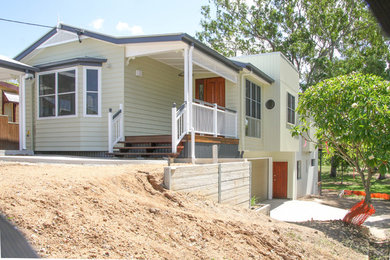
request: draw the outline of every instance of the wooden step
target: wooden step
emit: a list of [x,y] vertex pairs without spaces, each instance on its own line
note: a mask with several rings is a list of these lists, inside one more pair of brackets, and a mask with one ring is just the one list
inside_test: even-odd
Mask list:
[[[172,149],[172,146],[134,146],[130,147],[115,147],[112,149],[127,150],[139,150],[143,149],[147,150],[156,149]],[[177,146],[177,149],[182,149],[185,147],[183,146]]]
[[122,143],[170,143],[172,142],[172,138],[171,135],[155,135],[151,136],[127,136],[125,137],[125,141],[120,142]]

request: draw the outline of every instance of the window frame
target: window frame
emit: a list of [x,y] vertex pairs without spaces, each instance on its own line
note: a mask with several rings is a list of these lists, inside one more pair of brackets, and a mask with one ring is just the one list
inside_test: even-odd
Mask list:
[[[102,93],[101,84],[102,86],[101,77],[101,67],[91,66],[83,66],[83,116],[86,117],[101,117],[101,113],[102,107],[101,109],[102,104],[101,99]],[[96,114],[87,114],[87,93],[92,91],[87,91],[87,70],[97,70],[98,74],[98,92],[97,90],[98,98],[98,113]]]
[[[294,125],[296,124],[296,97],[290,93],[288,91],[287,94],[287,124]],[[294,122],[290,122],[289,120],[290,112],[293,112],[293,116]],[[293,99],[293,102],[290,103],[293,104],[293,108],[289,107],[290,95]]]
[[[262,133],[261,125],[262,113],[262,89],[260,85],[248,79],[245,79],[245,135],[246,137],[255,138],[261,139]],[[255,122],[258,121],[259,125],[259,136],[248,135],[247,132],[247,126],[248,118]],[[247,85],[249,81],[249,98],[247,95]],[[249,114],[251,115],[247,115],[247,106],[248,106],[247,102],[249,102]],[[253,99],[253,89],[255,86],[255,96]],[[259,110],[258,112],[259,114],[257,116],[257,109],[259,106]],[[255,107],[255,111],[253,111],[253,103]],[[259,100],[257,100],[257,97],[259,97]],[[252,116],[254,112],[255,116]]]
[[[78,117],[78,69],[77,65],[72,67],[68,67],[59,69],[50,70],[42,72],[37,73],[36,88],[36,94],[37,96],[36,101],[37,99],[36,112],[37,120],[55,119],[66,118],[71,118]],[[66,71],[70,71],[72,70],[76,71],[75,72],[75,88],[74,93],[75,97],[75,114],[69,115],[59,115],[58,110],[58,73]],[[55,115],[53,116],[41,117],[40,114],[40,98],[41,96],[39,92],[40,88],[40,76],[44,75],[48,75],[49,74],[55,74],[55,91],[54,95],[55,99]],[[59,95],[69,94],[74,92],[65,92],[67,93],[62,93]],[[48,95],[44,95],[42,96],[46,96]]]
[[302,162],[301,160],[297,160],[297,168],[296,166],[297,172],[297,180],[303,179],[302,178]]

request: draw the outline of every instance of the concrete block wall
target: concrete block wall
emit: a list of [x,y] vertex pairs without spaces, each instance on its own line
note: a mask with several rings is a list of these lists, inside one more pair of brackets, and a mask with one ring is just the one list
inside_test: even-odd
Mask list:
[[227,162],[229,163],[208,164],[202,165],[180,166],[169,166],[164,168],[164,186],[168,189],[176,191],[193,192],[198,192],[217,202],[248,207],[250,206],[251,182],[251,162]]

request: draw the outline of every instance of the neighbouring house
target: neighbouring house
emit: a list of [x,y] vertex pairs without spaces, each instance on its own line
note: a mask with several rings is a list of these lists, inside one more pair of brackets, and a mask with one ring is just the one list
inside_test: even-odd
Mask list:
[[21,87],[24,88],[24,78],[31,73],[39,70],[30,66],[4,56],[0,54],[0,99],[1,103],[0,112],[0,150],[22,150],[27,148],[22,144],[25,142],[19,142],[19,138],[25,136],[25,134],[19,126],[19,121],[22,111],[19,107],[19,87],[3,81],[10,80],[17,80],[22,83]]
[[316,192],[317,153],[314,148],[291,136],[288,128],[296,123],[295,110],[299,88],[298,72],[280,53],[228,59],[187,34],[174,34],[117,38],[66,25],[60,24],[19,54],[15,59],[40,70],[25,82],[25,127],[23,131],[27,149],[37,152],[103,156],[107,154],[126,157],[168,157],[189,158],[194,161],[198,158],[248,158],[252,163],[252,194],[260,199],[276,197],[293,198]]
[[19,97],[18,93],[19,91],[18,86],[2,81],[0,81],[0,101],[1,103],[0,114],[8,117],[8,122],[14,122],[14,123],[18,122],[19,101]]

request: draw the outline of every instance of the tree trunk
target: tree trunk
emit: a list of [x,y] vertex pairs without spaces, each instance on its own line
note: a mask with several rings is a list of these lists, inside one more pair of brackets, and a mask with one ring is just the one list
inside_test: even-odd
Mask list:
[[378,177],[378,180],[382,180],[386,179],[386,174],[384,173],[382,174],[381,172]]
[[331,161],[331,166],[330,177],[331,177],[335,178],[337,174],[337,171],[338,161],[336,156],[332,156]]
[[366,179],[365,182],[363,182],[365,190],[366,195],[364,200],[367,205],[371,205],[371,193],[370,189],[371,183],[371,178],[373,173],[373,169],[370,167],[368,167],[368,174]]

